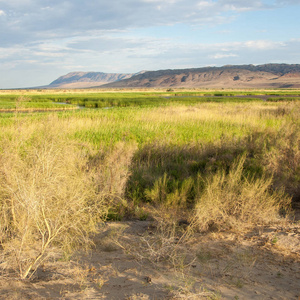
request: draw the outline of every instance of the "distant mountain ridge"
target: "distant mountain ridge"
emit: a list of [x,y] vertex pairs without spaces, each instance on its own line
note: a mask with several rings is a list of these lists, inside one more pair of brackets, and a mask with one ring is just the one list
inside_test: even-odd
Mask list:
[[300,64],[266,64],[262,65],[228,65],[221,67],[211,67],[184,69],[149,71],[142,74],[136,75],[124,80],[107,84],[102,87],[120,88],[149,87],[181,87],[194,88],[198,87],[203,88],[275,88],[300,88]]
[[82,87],[89,87],[96,86],[125,79],[129,78],[136,74],[124,73],[113,73],[93,72],[72,72],[62,76],[50,83],[49,88],[53,88]]
[[183,87],[190,88],[285,88],[300,88],[300,64],[273,64],[253,65],[228,65],[220,67],[210,67],[183,69],[174,69],[151,71],[143,71],[134,74],[126,73],[81,72],[72,72],[60,77],[52,82],[48,87],[51,88],[85,88],[89,87],[108,88],[142,88],[157,87],[166,88],[170,87],[179,88]]

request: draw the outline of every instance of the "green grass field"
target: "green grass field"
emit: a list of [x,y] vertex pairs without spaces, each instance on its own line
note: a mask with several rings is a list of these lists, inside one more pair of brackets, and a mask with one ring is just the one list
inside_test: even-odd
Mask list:
[[[198,230],[204,231],[214,226],[218,229],[235,229],[273,222],[288,213],[292,199],[297,200],[300,196],[300,121],[299,90],[287,91],[182,91],[93,92],[1,92],[0,97],[0,109],[11,113],[0,113],[0,163],[0,205],[2,213],[0,227],[1,240],[7,256],[18,267],[21,277],[27,277],[34,265],[39,263],[40,257],[27,245],[41,243],[42,256],[50,244],[60,245],[64,252],[71,237],[78,236],[78,245],[87,240],[89,232],[95,230],[95,224],[101,220],[135,218],[157,218],[158,211],[168,224],[184,218]],[[78,104],[85,108],[51,112],[40,112],[45,109],[76,108]],[[12,247],[19,249],[18,257],[10,255]],[[252,97],[256,95],[265,95],[263,99]],[[23,114],[26,109],[32,109],[31,113]]]
[[176,105],[180,104],[185,105],[194,105],[198,103],[215,102],[219,103],[230,102],[250,102],[260,100],[256,97],[264,97],[264,101],[298,101],[300,98],[300,94],[298,90],[278,91],[207,91],[195,92],[178,90],[177,92],[171,91],[139,91],[135,92],[131,91],[109,92],[62,92],[58,92],[52,93],[47,91],[41,92],[35,91],[27,92],[4,93],[0,94],[0,110],[15,109],[15,110],[30,109],[59,109],[74,108],[78,106],[88,108],[123,107],[147,107]]

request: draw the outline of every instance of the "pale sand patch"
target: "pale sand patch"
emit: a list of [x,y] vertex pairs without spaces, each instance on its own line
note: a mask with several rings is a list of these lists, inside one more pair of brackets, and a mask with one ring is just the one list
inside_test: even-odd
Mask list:
[[[180,250],[182,255],[182,265],[161,259],[154,263],[147,259],[147,249],[142,239],[151,236],[155,236],[155,228],[150,221],[108,222],[103,232],[94,238],[95,246],[88,254],[78,253],[69,261],[56,261],[45,263],[37,272],[33,281],[20,281],[11,274],[2,274],[0,281],[0,299],[118,299],[122,300],[147,299],[299,299],[300,293],[300,223],[263,228],[258,228],[246,234],[224,233],[195,234]],[[176,239],[173,246],[176,247]]]

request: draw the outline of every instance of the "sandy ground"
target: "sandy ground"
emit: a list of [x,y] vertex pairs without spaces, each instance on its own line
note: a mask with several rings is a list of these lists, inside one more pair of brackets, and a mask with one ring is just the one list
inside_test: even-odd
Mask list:
[[122,300],[149,299],[300,299],[300,222],[257,229],[247,233],[224,233],[194,234],[186,240],[179,239],[164,230],[158,231],[151,221],[108,222],[101,233],[94,237],[95,246],[89,253],[78,253],[69,260],[50,261],[41,266],[30,281],[22,281],[8,274],[0,276],[0,299],[118,299]]

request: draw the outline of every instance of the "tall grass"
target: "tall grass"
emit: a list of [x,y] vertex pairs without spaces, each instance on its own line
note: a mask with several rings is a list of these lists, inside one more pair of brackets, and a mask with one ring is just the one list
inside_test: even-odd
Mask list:
[[281,210],[288,212],[290,204],[290,198],[281,192],[269,190],[272,184],[272,178],[254,178],[250,176],[244,176],[243,171],[246,155],[234,161],[228,173],[223,170],[218,170],[216,174],[208,176],[204,181],[204,190],[199,193],[196,197],[194,224],[201,230],[207,230],[208,228],[221,229],[232,229],[239,230],[256,225],[262,225],[274,222],[280,218],[279,214]]
[[34,126],[27,127],[19,123],[17,128],[12,128],[14,135],[3,138],[1,142],[0,167],[0,185],[1,189],[0,200],[1,213],[0,224],[1,262],[8,268],[17,267],[21,278],[31,277],[32,273],[47,256],[49,252],[50,246],[55,246],[66,252],[73,250],[79,244],[87,246],[90,242],[89,233],[96,231],[99,222],[105,218],[107,208],[104,199],[98,191],[95,179],[97,175],[96,170],[87,170],[88,157],[82,149],[74,143],[66,140],[64,128],[60,128],[56,118],[50,119],[40,123],[38,128]]
[[[24,108],[60,108],[75,107],[78,105],[87,108],[125,107],[150,107],[167,106],[176,104],[187,105],[192,105],[211,102],[216,103],[234,102],[243,103],[256,101],[264,99],[270,101],[295,101],[299,100],[299,91],[204,91],[198,91],[194,92],[181,90],[177,92],[168,92],[162,91],[135,91],[137,92],[127,91],[118,92],[114,91],[106,92],[105,91],[99,92],[84,91],[72,92],[58,92],[54,93],[33,91],[19,94],[0,93],[0,109],[7,109],[8,105],[13,106],[22,100]],[[270,95],[274,96],[268,98]]]
[[184,219],[196,225],[198,229],[205,230],[214,227],[218,229],[247,227],[276,221],[280,212],[289,211],[290,197],[299,198],[300,175],[299,162],[300,130],[298,102],[273,102],[251,101],[247,102],[174,103],[160,107],[128,107],[105,110],[84,110],[51,114],[0,114],[0,246],[1,268],[17,268],[21,278],[30,277],[39,265],[55,248],[61,251],[70,251],[78,246],[90,243],[90,235],[107,216],[114,219],[133,216],[143,217],[147,215],[163,216],[165,221],[173,225]]

